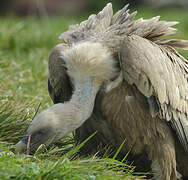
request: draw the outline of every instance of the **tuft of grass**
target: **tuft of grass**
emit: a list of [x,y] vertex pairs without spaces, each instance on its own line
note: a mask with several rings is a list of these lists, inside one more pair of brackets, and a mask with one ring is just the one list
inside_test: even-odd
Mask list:
[[[0,157],[0,177],[5,180],[12,179],[32,179],[36,180],[43,179],[50,180],[55,179],[88,180],[107,179],[111,180],[120,179],[127,179],[132,177],[131,172],[129,174],[129,170],[117,161],[110,159],[97,159],[99,158],[81,159],[77,158],[75,161],[71,161],[67,158],[63,157],[50,159],[46,158],[42,159],[37,157],[27,157],[23,155],[6,154]],[[125,173],[125,169],[127,173]]]
[[[52,179],[101,180],[106,179],[111,180],[122,179],[137,179],[137,176],[132,176],[134,173],[134,167],[124,164],[124,158],[122,162],[115,159],[121,148],[118,149],[113,158],[109,158],[106,154],[101,159],[96,155],[88,157],[80,157],[77,152],[84,143],[74,148],[73,138],[70,134],[49,148],[43,147],[33,156],[17,155],[13,153],[14,145],[25,133],[29,123],[34,116],[36,111],[42,111],[44,109],[52,105],[50,98],[47,91],[48,63],[48,56],[50,51],[56,44],[60,43],[58,36],[67,29],[68,25],[78,22],[84,18],[75,18],[55,17],[51,17],[42,19],[34,17],[21,18],[19,17],[9,16],[7,17],[0,17],[1,26],[0,29],[0,179],[4,180],[17,179],[34,179],[38,180],[43,179],[51,180]],[[141,16],[147,18],[160,14],[163,20],[176,20],[182,23],[176,26],[179,30],[176,36],[178,38],[184,38],[188,37],[188,30],[187,13],[181,10],[165,11],[158,12],[140,8],[138,12],[137,18]],[[188,51],[180,51],[184,56],[188,58]],[[42,104],[38,110],[39,104]]]

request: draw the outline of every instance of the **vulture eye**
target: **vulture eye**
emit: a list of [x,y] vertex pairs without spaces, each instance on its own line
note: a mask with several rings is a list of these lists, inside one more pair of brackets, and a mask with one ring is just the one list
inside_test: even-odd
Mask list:
[[46,133],[46,130],[42,129],[44,130],[40,130],[36,132],[36,134],[41,135],[42,135]]
[[35,132],[31,135],[31,141],[34,142],[41,142],[42,141],[43,142],[47,140],[48,138],[49,133],[50,135],[50,131],[47,127],[47,129],[42,129]]
[[47,133],[48,130],[44,129],[42,129],[37,131],[31,136],[40,135],[42,136]]

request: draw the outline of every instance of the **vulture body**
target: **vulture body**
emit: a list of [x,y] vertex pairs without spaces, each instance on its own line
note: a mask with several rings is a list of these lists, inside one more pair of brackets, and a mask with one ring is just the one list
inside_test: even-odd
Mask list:
[[113,15],[112,4],[108,4],[105,8],[96,15],[92,15],[85,21],[78,25],[70,26],[69,30],[60,36],[64,43],[57,45],[52,51],[49,58],[49,76],[48,85],[49,93],[55,105],[39,114],[33,121],[28,130],[28,135],[31,135],[31,145],[35,149],[41,144],[48,140],[55,141],[61,138],[66,134],[75,130],[74,137],[77,143],[82,141],[96,131],[98,132],[93,139],[88,142],[82,150],[85,153],[90,153],[96,151],[102,145],[109,145],[117,148],[125,141],[124,145],[120,153],[125,156],[128,151],[138,167],[146,168],[150,167],[154,173],[154,179],[167,180],[175,180],[181,178],[185,179],[188,178],[188,62],[172,48],[174,47],[188,49],[188,41],[174,39],[164,40],[160,37],[175,33],[176,29],[172,28],[177,22],[173,22],[159,21],[159,17],[155,17],[147,20],[140,19],[134,20],[135,12],[129,14],[127,6]]

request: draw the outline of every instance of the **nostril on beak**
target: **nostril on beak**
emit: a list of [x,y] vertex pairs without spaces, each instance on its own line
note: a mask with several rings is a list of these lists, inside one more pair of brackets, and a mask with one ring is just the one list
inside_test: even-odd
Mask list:
[[15,145],[16,147],[15,148],[15,152],[18,153],[22,153],[26,152],[28,141],[29,140],[29,136],[25,136]]

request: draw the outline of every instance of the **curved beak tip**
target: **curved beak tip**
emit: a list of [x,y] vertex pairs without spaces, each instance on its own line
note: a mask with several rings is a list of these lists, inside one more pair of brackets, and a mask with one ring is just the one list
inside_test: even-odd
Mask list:
[[25,152],[27,148],[27,144],[29,136],[24,136],[15,146],[15,152],[18,153],[24,153]]
[[21,140],[22,141],[20,141],[15,145],[16,147],[15,148],[15,152],[18,153],[23,153],[25,150],[27,145]]

